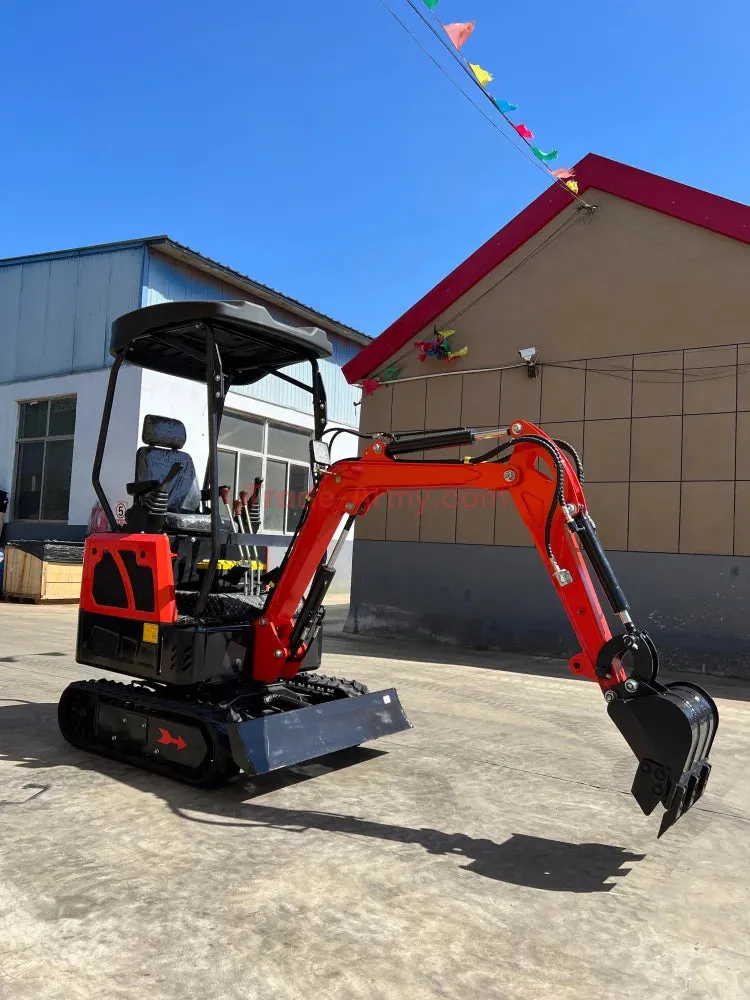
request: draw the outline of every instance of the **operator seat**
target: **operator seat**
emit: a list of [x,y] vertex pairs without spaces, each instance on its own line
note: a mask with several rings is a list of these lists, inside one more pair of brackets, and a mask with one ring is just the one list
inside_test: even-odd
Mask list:
[[[175,464],[180,465],[180,470],[170,483],[166,514],[159,516],[163,518],[163,530],[168,534],[209,537],[211,530],[211,515],[199,512],[202,498],[191,455],[181,450],[186,440],[186,431],[183,423],[176,419],[155,415],[147,415],[144,419],[142,433],[143,446],[136,452],[135,483],[152,481],[163,482]],[[244,623],[253,620],[262,612],[266,597],[231,593],[210,593],[205,612],[207,617],[229,623]],[[178,567],[175,563],[175,596],[178,614],[183,621],[193,617],[199,594],[198,589],[183,589],[182,577],[178,582]],[[194,545],[192,560],[194,564],[198,551]],[[230,526],[222,519],[225,527]]]
[[210,534],[210,515],[200,513],[201,493],[192,458],[187,452],[181,450],[186,442],[186,429],[182,422],[173,418],[150,414],[144,417],[142,432],[143,446],[136,452],[135,483],[150,481],[162,482],[176,462],[182,467],[169,485],[168,513],[165,518],[164,529],[168,532],[190,532],[200,534]]

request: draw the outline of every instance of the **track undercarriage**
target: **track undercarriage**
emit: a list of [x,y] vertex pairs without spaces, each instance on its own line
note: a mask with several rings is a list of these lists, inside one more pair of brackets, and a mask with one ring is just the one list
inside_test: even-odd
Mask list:
[[[104,680],[74,682],[63,691],[58,710],[59,727],[67,742],[80,749],[106,756],[198,787],[213,787],[226,783],[240,772],[261,773],[357,744],[358,721],[378,707],[386,730],[395,722],[409,727],[394,690],[372,694],[359,682],[304,672],[292,679],[268,685],[239,682],[207,684],[192,688],[178,689],[148,682],[126,683]],[[367,733],[362,729],[363,740],[373,738],[371,724]]]

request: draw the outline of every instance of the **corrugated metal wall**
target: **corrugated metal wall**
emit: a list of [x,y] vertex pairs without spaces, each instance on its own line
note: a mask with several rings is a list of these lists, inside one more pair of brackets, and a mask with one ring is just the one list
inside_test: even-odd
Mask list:
[[[247,294],[231,284],[215,281],[142,246],[115,250],[87,252],[0,266],[0,384],[103,368],[111,362],[108,350],[111,322],[123,313],[139,307],[166,301],[247,298]],[[357,345],[331,335],[334,351],[333,360],[321,362],[331,420],[356,427],[358,420],[354,403],[360,399],[360,391],[347,383],[340,369],[358,350]],[[249,396],[306,413],[312,413],[310,394],[271,376],[252,386],[235,390]],[[297,365],[286,369],[291,376],[308,383],[310,376],[308,365]],[[279,310],[290,323],[300,324],[300,320]]]
[[[225,299],[248,299],[247,293],[230,284],[212,280],[155,252],[149,252],[145,286],[143,292],[143,305],[149,305],[167,301]],[[333,360],[321,362],[321,370],[327,394],[329,419],[350,426],[358,426],[358,416],[354,404],[360,400],[360,390],[348,385],[340,369],[359,349],[357,345],[329,334],[334,348]],[[277,378],[270,376],[251,386],[234,388],[236,392],[305,413],[313,412],[310,394]],[[288,367],[285,372],[303,382],[310,382],[309,366],[302,364]],[[277,310],[288,322],[299,325],[302,321],[290,315],[284,315],[282,310]]]
[[0,266],[0,383],[64,374],[101,368],[110,363],[108,348],[111,323],[117,316],[140,306],[143,248],[135,248],[79,254],[44,260]]

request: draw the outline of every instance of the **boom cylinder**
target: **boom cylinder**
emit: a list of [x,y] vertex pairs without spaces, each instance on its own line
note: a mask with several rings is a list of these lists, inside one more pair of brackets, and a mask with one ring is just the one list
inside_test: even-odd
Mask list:
[[390,457],[411,452],[461,446],[473,443],[474,437],[473,433],[470,429],[462,428],[430,431],[400,435],[396,435],[386,444],[385,453]]

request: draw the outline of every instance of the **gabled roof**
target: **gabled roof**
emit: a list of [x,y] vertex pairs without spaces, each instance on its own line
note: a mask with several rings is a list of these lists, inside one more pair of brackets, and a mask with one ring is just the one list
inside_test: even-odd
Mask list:
[[[554,184],[535,200],[461,264],[343,367],[344,376],[352,384],[371,374],[544,227],[571,203],[570,194],[559,184]],[[746,244],[750,244],[750,207],[589,152],[575,167],[580,195],[593,188]]]
[[144,238],[49,252],[11,258],[0,259],[0,266],[21,264],[31,262],[98,253],[103,253],[146,246],[212,276],[218,280],[233,284],[261,298],[266,302],[278,305],[289,312],[314,325],[324,325],[327,330],[362,346],[368,345],[372,338],[286,295],[177,242],[166,235],[159,235]]

